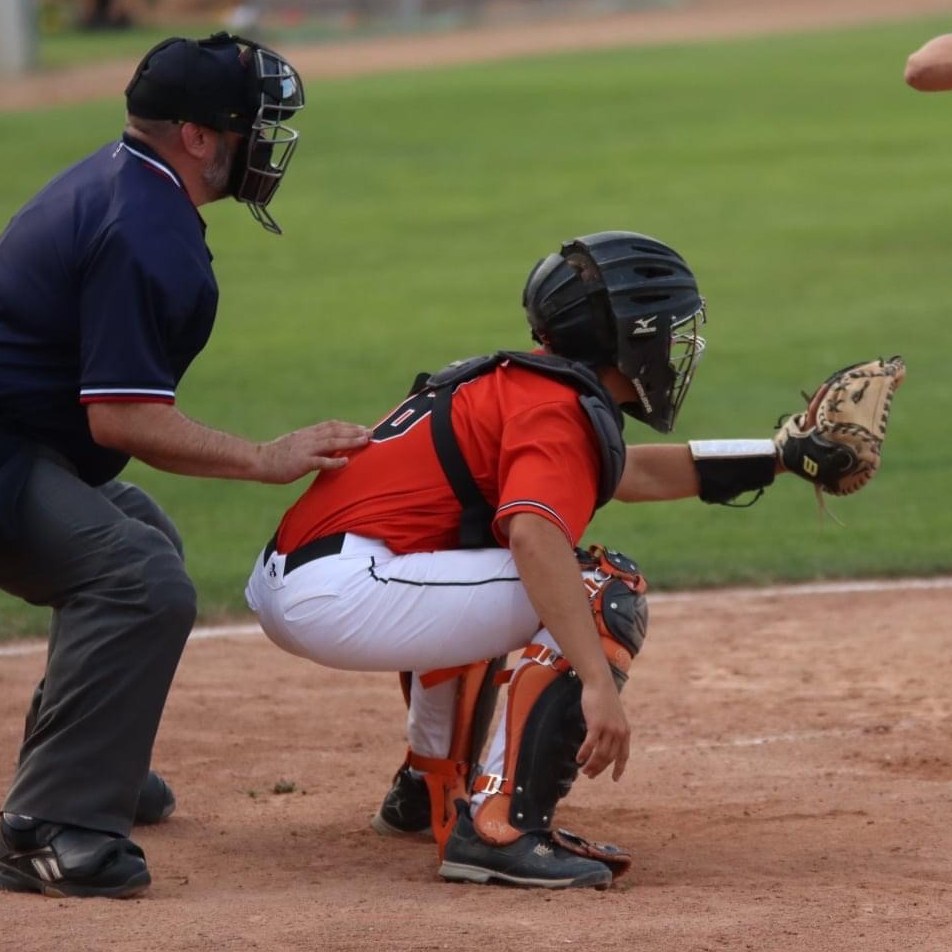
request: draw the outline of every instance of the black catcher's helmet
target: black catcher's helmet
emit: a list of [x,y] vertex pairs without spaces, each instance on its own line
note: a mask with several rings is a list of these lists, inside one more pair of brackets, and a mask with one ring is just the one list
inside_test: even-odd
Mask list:
[[[557,354],[597,367],[615,366],[632,381],[640,401],[622,406],[623,411],[664,433],[671,431],[706,343],[697,330],[706,321],[705,305],[692,272],[679,253],[656,239],[634,232],[606,231],[564,242],[560,254],[551,254],[536,265],[529,276],[522,299],[534,339]],[[577,253],[589,259],[571,259]]]

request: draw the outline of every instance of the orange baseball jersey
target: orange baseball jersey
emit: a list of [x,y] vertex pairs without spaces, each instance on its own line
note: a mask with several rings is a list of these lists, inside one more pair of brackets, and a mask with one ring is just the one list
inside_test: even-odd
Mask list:
[[[594,513],[600,464],[597,438],[574,388],[553,378],[507,363],[456,388],[452,403],[452,423],[459,447],[482,494],[496,510],[492,530],[502,546],[508,543],[500,522],[519,512],[533,512],[558,525],[572,545],[577,544]],[[461,507],[443,472],[433,444],[430,415],[433,397],[425,393],[409,397],[378,424],[368,445],[350,453],[347,467],[320,473],[300,499],[285,514],[278,533],[277,550],[287,553],[317,538],[343,531],[381,540],[396,554],[457,549]]]

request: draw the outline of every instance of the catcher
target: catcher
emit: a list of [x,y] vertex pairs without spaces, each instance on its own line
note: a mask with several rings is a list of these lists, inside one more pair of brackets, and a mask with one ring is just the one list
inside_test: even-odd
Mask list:
[[[891,392],[903,375],[899,359],[858,367],[828,380],[804,413],[787,422],[777,439],[624,445],[623,412],[665,434],[672,430],[704,348],[705,303],[686,260],[659,240],[629,232],[603,232],[568,242],[533,268],[524,292],[525,311],[539,350],[473,358],[418,378],[408,397],[375,427],[370,445],[350,453],[347,469],[324,472],[289,510],[255,565],[245,593],[264,630],[280,648],[330,667],[398,672],[407,704],[409,751],[372,823],[379,834],[435,837],[444,879],[554,888],[608,885],[631,865],[628,852],[553,828],[554,809],[581,771],[592,778],[609,769],[618,781],[628,760],[630,729],[618,695],[647,632],[646,584],[634,560],[600,546],[576,548],[595,509],[612,499],[639,502],[696,496],[716,504],[766,486],[786,467],[831,492],[851,492],[876,469]],[[508,682],[505,705],[483,767],[479,763],[499,688]],[[503,670],[507,654],[522,652],[514,671]]]

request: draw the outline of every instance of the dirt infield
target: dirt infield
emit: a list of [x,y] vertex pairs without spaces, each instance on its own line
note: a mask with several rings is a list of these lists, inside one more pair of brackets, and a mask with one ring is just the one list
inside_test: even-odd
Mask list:
[[[530,891],[444,884],[437,878],[434,847],[382,839],[367,824],[403,754],[402,703],[395,676],[333,672],[284,654],[259,635],[190,642],[161,729],[155,760],[179,792],[179,811],[161,827],[136,831],[153,869],[154,887],[138,901],[64,901],[2,893],[4,949],[31,952],[65,949],[207,952],[214,950],[529,950],[566,947],[659,952],[912,950],[946,952],[952,947],[952,655],[949,650],[952,578],[919,589],[873,585],[871,591],[811,590],[659,596],[653,602],[648,647],[636,664],[624,701],[634,727],[633,757],[621,782],[580,780],[557,820],[592,837],[626,843],[637,855],[633,873],[606,893]],[[35,647],[27,655],[0,655],[0,789],[10,780],[21,718],[43,659]],[[273,793],[280,780],[295,785],[291,793]]]

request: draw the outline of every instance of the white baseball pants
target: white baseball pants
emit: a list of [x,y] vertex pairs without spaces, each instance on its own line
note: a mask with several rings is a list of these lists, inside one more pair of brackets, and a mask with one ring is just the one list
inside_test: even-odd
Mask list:
[[[409,746],[421,756],[444,758],[448,755],[452,731],[456,678],[424,690],[416,674],[504,655],[536,641],[558,651],[558,645],[540,625],[507,549],[458,550],[395,555],[380,541],[347,534],[341,552],[306,563],[285,575],[285,556],[273,552],[266,561],[260,555],[246,587],[246,598],[269,638],[284,650],[332,668],[363,671],[414,671],[407,734]],[[505,733],[500,725],[490,745],[484,772],[502,773]]]

